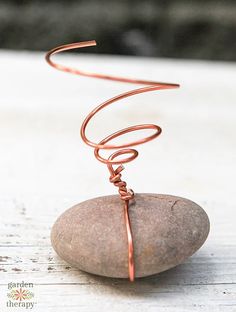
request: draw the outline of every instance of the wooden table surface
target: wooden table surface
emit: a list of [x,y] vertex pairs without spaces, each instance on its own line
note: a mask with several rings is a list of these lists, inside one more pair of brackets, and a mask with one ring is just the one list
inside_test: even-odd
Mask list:
[[236,151],[235,136],[236,128],[235,115],[236,111],[235,64],[192,61],[86,55],[63,55],[60,59],[69,64],[75,64],[83,69],[146,79],[181,83],[181,89],[156,92],[136,96],[113,105],[99,115],[87,130],[91,140],[100,140],[110,133],[127,126],[143,123],[154,123],[162,126],[163,132],[158,139],[138,147],[139,158],[125,166],[124,177],[133,191],[177,195],[191,199],[201,205],[209,215],[211,226],[210,234],[204,246],[182,264],[170,270],[154,276],[138,279],[133,283],[120,279],[113,279],[91,275],[73,268],[56,255],[50,244],[50,230],[57,217],[68,208],[75,204],[90,198],[110,194],[116,194],[117,190],[108,181],[109,173],[106,167],[95,159],[93,149],[83,143],[79,132],[82,121],[93,108],[102,101],[137,86],[120,83],[101,81],[71,75],[54,70],[46,65],[43,53],[34,53],[2,51],[0,55],[1,81],[0,106],[0,189],[1,228],[0,235],[0,311],[25,310],[21,307],[11,308],[6,306],[8,289],[8,284],[20,282],[33,283],[34,303],[33,311],[115,311],[159,311],[205,311],[236,311],[236,226],[235,193]]

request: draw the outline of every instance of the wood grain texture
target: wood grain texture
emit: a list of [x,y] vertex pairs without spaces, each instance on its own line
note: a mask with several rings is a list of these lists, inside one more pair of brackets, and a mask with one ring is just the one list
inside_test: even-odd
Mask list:
[[[178,82],[183,86],[180,90],[140,96],[109,109],[94,121],[95,133],[90,129],[91,136],[98,139],[124,126],[141,123],[157,123],[163,127],[163,135],[157,140],[138,148],[141,156],[131,164],[127,164],[124,174],[129,186],[135,191],[172,194],[192,199],[205,209],[211,221],[210,235],[203,247],[184,263],[175,268],[157,275],[137,280],[132,284],[125,280],[99,277],[74,269],[55,254],[50,243],[50,231],[53,223],[62,212],[73,205],[89,198],[116,193],[115,189],[108,181],[109,174],[106,167],[97,162],[93,155],[93,150],[83,144],[79,135],[79,127],[84,117],[96,104],[118,93],[130,89],[129,85],[118,84],[79,78],[53,71],[44,63],[43,54],[0,52],[0,64],[5,81],[0,104],[0,140],[1,144],[0,165],[0,219],[0,311],[10,311],[6,306],[7,283],[20,281],[33,282],[36,302],[35,311],[147,311],[174,312],[193,311],[236,312],[236,247],[235,188],[234,184],[236,160],[235,133],[235,99],[236,93],[234,82],[235,65],[231,64],[147,59],[137,58],[100,57],[84,55],[65,57],[66,61],[79,63],[83,68],[117,73],[129,76],[174,82]],[[109,116],[113,117],[110,129],[103,119]],[[156,161],[155,173],[149,165],[151,161]]]

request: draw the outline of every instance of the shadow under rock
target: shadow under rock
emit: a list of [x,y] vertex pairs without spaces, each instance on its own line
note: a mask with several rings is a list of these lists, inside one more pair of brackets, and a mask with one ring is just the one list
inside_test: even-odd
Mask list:
[[[152,297],[159,293],[182,293],[181,289],[178,290],[177,286],[184,285],[182,275],[186,275],[184,267],[186,265],[182,264],[175,267],[164,272],[159,273],[151,276],[140,278],[136,278],[134,282],[130,282],[128,279],[116,278],[111,278],[103,276],[100,276],[84,272],[91,285],[100,285],[106,288],[106,294],[110,293],[115,292],[121,295],[131,296],[146,297]],[[191,278],[189,275],[189,281]]]
[[[209,285],[210,281],[216,278],[218,269],[217,265],[214,261],[214,257],[210,257],[208,253],[202,251],[199,253],[191,257],[181,264],[166,271],[146,277],[136,278],[134,282],[130,282],[128,279],[116,278],[111,278],[103,276],[100,276],[84,272],[90,285],[100,285],[106,288],[107,293],[115,292],[121,295],[128,296],[149,297],[153,297],[159,293],[170,293],[178,295],[178,293],[183,293],[183,287],[193,287],[193,290],[204,285]],[[206,277],[206,268],[207,267],[208,274]]]

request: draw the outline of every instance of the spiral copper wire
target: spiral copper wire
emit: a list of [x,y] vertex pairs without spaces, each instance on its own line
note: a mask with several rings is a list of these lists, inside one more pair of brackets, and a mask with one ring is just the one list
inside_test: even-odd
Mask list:
[[[130,147],[145,143],[155,138],[160,135],[162,130],[159,126],[152,124],[144,124],[128,127],[118,131],[106,137],[98,143],[93,142],[88,139],[85,133],[87,125],[94,115],[107,106],[117,101],[137,94],[164,89],[179,88],[178,84],[140,80],[95,73],[90,73],[56,63],[51,60],[51,56],[60,52],[84,47],[95,46],[97,42],[93,40],[91,41],[80,42],[63,45],[50,50],[45,57],[48,64],[57,69],[63,71],[78,75],[121,82],[123,82],[143,85],[146,86],[123,93],[108,100],[95,107],[87,116],[83,122],[81,128],[80,133],[83,140],[86,144],[94,148],[95,157],[101,162],[106,164],[110,173],[110,182],[114,184],[118,189],[121,199],[124,203],[124,214],[128,245],[128,263],[129,277],[130,281],[134,281],[135,275],[133,240],[129,215],[129,203],[134,197],[134,193],[132,189],[128,189],[126,182],[121,179],[121,172],[124,168],[123,164],[132,161],[138,156],[138,152]],[[153,129],[154,133],[144,138],[138,140],[123,144],[112,145],[107,143],[116,138],[130,132],[145,129]],[[99,154],[100,149],[115,149],[117,150],[106,159]],[[127,155],[123,158],[118,160],[116,158],[121,155]],[[113,165],[119,165],[115,170]]]

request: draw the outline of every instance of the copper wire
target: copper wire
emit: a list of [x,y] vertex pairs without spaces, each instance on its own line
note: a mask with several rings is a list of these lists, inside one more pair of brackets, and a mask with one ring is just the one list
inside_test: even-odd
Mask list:
[[[110,182],[114,184],[118,189],[121,200],[124,201],[124,214],[128,245],[128,263],[129,277],[130,281],[134,281],[135,276],[134,257],[134,250],[130,219],[129,216],[129,202],[134,198],[134,194],[133,190],[127,188],[126,182],[121,179],[121,172],[124,168],[123,164],[132,161],[138,156],[138,152],[130,147],[145,143],[155,138],[160,135],[162,130],[159,126],[152,124],[144,124],[128,127],[118,131],[106,137],[98,143],[93,142],[88,139],[85,131],[88,124],[94,115],[107,106],[119,100],[141,93],[165,89],[179,88],[178,84],[133,79],[88,72],[83,71],[56,63],[51,60],[52,55],[60,52],[84,47],[95,46],[97,42],[93,40],[91,41],[80,42],[63,45],[50,50],[45,57],[48,64],[57,69],[63,71],[78,75],[121,82],[123,82],[144,85],[144,87],[136,89],[123,93],[108,100],[100,104],[89,113],[83,122],[81,128],[80,133],[83,140],[86,144],[94,148],[95,157],[101,162],[107,165],[110,175]],[[106,144],[109,142],[118,137],[130,132],[148,129],[154,130],[153,134],[141,139],[123,144]],[[115,149],[117,150],[106,159],[99,154],[100,149]],[[121,155],[127,155],[121,159],[115,159]],[[113,165],[119,165],[115,170]]]

